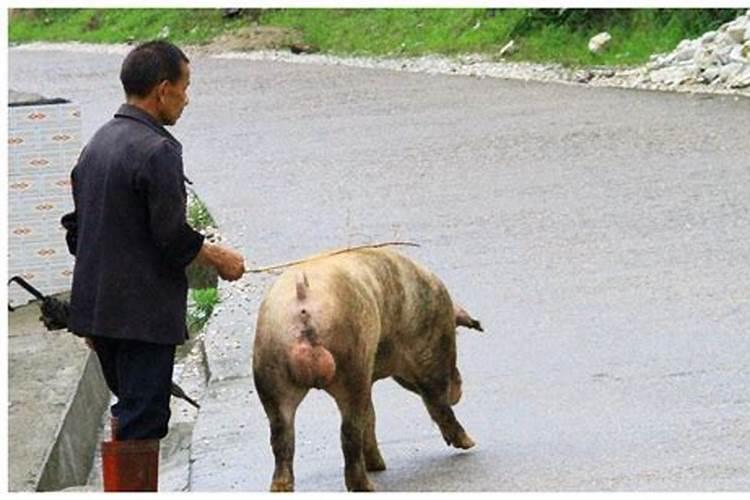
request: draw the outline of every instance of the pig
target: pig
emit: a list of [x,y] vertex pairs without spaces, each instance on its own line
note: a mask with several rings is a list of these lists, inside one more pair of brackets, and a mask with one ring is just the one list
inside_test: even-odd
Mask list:
[[453,302],[444,284],[433,274],[402,254],[387,248],[369,248],[315,258],[289,268],[275,281],[264,297],[258,313],[253,355],[253,372],[256,389],[270,424],[271,443],[275,462],[270,491],[294,491],[293,459],[295,446],[294,425],[296,409],[311,388],[321,389],[333,397],[342,416],[340,433],[345,465],[344,472],[346,488],[351,491],[374,491],[366,472],[385,470],[385,465],[375,435],[375,417],[370,388],[375,381],[389,377],[408,390],[420,395],[429,414],[437,425],[447,445],[467,450],[476,445],[458,421],[451,408],[462,396],[461,377],[457,366],[456,327],[462,326],[482,331],[481,324]]

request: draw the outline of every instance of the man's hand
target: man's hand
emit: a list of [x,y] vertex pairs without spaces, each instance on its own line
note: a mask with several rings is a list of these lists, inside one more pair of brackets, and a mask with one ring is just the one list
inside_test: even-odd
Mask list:
[[242,277],[245,271],[244,260],[242,255],[230,248],[206,242],[204,242],[195,260],[201,264],[213,266],[217,271],[221,278],[228,281],[234,281]]
[[230,281],[234,281],[240,279],[243,275],[245,271],[244,260],[243,256],[234,250],[224,247],[219,247],[221,251],[221,256],[216,267],[220,277],[225,280]]

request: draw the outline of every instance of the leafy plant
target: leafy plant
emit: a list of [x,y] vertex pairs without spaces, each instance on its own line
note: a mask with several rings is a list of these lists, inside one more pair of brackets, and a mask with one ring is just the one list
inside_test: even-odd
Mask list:
[[189,306],[187,319],[189,331],[194,332],[199,331],[203,328],[213,312],[214,308],[220,301],[218,290],[217,288],[205,288],[203,289],[195,289],[191,290],[191,302]]
[[211,227],[216,227],[216,223],[205,205],[193,190],[189,190],[188,195],[187,212],[186,217],[188,222],[194,229],[199,231]]

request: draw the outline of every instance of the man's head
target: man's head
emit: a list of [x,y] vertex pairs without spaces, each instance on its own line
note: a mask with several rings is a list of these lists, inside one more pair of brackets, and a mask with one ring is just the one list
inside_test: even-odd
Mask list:
[[177,46],[165,41],[151,41],[138,46],[127,55],[122,65],[120,76],[128,102],[146,110],[164,125],[174,125],[179,118],[184,108],[188,103],[187,88],[190,82],[189,60]]

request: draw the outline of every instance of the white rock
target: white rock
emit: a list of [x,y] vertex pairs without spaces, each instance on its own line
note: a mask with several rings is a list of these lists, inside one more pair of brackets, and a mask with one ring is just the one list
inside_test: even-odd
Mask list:
[[691,41],[687,41],[688,43],[683,43],[684,41],[679,44],[677,48],[674,53],[673,51],[675,61],[686,61],[690,60],[694,57],[696,53],[698,48],[698,44]]
[[733,47],[729,54],[729,59],[731,62],[746,63],[750,63],[750,60],[745,56],[746,52],[745,51],[746,47],[741,45],[736,45],[738,46]]
[[735,46],[735,42],[733,38],[725,32],[721,32],[717,34],[715,41],[714,39],[714,45],[718,48]]
[[674,63],[675,59],[675,58],[674,54],[669,53],[671,54],[662,55],[662,57],[658,60],[660,65],[662,66]]
[[660,83],[671,85],[678,85],[690,80],[698,79],[699,69],[697,65],[684,65],[682,66],[674,66],[661,69],[651,72],[649,75],[651,82]]
[[588,48],[591,52],[596,53],[600,53],[604,51],[611,40],[611,36],[608,32],[603,32],[598,34],[591,38],[588,44]]
[[703,69],[712,66],[720,64],[719,59],[711,50],[704,47],[700,47],[695,53],[693,58],[693,62]]
[[701,74],[699,79],[704,83],[710,83],[717,79],[720,71],[718,67],[709,67],[704,70]]
[[504,57],[513,53],[515,49],[515,45],[514,40],[511,40],[500,49],[499,54],[500,57]]
[[735,76],[731,77],[727,85],[731,88],[741,88],[750,87],[750,65],[745,65]]
[[725,46],[727,47],[722,47],[714,51],[714,55],[718,58],[719,64],[724,65],[730,63],[730,56],[733,46]]
[[662,54],[655,54],[650,57],[650,61],[646,66],[648,70],[652,70],[662,68],[672,63],[673,59],[671,56]]
[[736,25],[727,29],[727,34],[735,43],[740,44],[745,41],[745,34],[746,30],[745,26],[741,25]]
[[716,39],[717,33],[716,31],[710,31],[701,36],[700,41],[703,45],[706,45],[711,43]]
[[738,75],[743,70],[744,66],[742,63],[732,62],[726,65],[725,65],[720,68],[719,75],[720,81],[729,81]]

